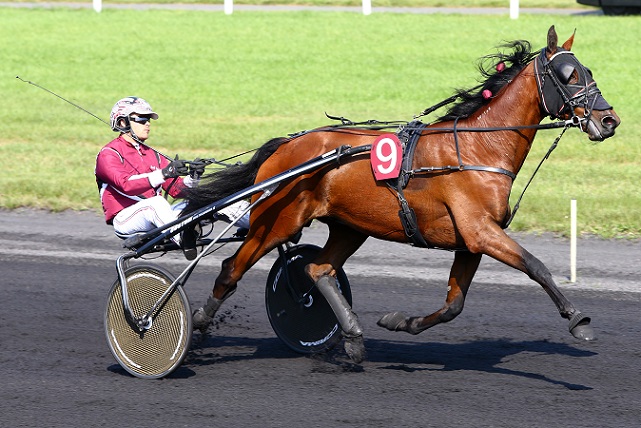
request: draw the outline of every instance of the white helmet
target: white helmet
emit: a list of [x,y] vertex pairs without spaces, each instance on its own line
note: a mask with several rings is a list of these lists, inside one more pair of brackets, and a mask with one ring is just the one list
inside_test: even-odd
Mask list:
[[[127,132],[129,129],[129,116],[134,113],[151,117],[152,119],[157,120],[159,116],[153,110],[148,102],[141,98],[133,96],[120,99],[113,107],[111,111],[110,120],[111,127],[114,131],[123,132]],[[119,126],[118,123],[120,119],[125,119],[126,126],[124,128]]]

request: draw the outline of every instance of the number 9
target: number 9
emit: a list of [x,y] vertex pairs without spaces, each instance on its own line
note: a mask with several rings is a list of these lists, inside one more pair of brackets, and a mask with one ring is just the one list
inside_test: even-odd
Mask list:
[[[384,138],[379,141],[375,148],[376,156],[380,162],[377,166],[378,171],[382,174],[388,174],[393,171],[396,165],[397,157],[396,145],[392,139],[388,138]],[[389,155],[385,155],[384,151],[389,151]],[[383,165],[387,163],[386,167]]]
[[402,157],[402,148],[400,142],[395,134],[383,134],[378,137],[372,146],[370,156],[371,165],[376,180],[382,180],[396,178],[399,176]]

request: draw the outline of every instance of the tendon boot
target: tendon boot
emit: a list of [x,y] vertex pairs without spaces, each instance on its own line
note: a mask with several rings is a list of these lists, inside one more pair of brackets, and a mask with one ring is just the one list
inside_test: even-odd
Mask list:
[[362,362],[366,354],[363,338],[363,331],[357,316],[352,310],[349,304],[337,287],[335,278],[325,275],[316,282],[316,286],[331,307],[341,327],[343,335],[345,338],[344,348],[351,360],[358,364]]
[[213,291],[208,298],[206,304],[202,307],[194,311],[192,315],[192,320],[193,328],[200,330],[204,334],[211,323],[215,314],[226,299],[232,295],[235,291],[235,289],[230,292],[222,299],[218,299],[213,296]]

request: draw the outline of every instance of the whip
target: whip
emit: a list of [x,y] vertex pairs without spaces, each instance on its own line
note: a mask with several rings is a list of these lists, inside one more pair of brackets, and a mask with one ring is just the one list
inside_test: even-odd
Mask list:
[[[111,127],[111,126],[108,122],[91,112],[79,105],[40,85],[32,81],[23,79],[19,76],[15,77],[23,82],[34,86],[51,94],[73,106],[97,119],[103,123]],[[201,159],[201,161],[207,165],[214,164],[221,165],[227,167],[232,165],[224,163],[229,160],[255,151],[257,149],[252,149],[236,155],[234,155],[222,160],[216,160],[215,158]],[[142,143],[144,145],[165,158],[171,162],[174,159],[146,144]],[[125,132],[122,128],[117,127],[118,131]],[[184,161],[188,163],[190,161]]]
[[[103,123],[111,127],[111,126],[108,122],[91,112],[77,104],[69,100],[46,88],[32,81],[23,79],[19,76],[16,76],[16,78],[23,82],[34,86],[51,94],[73,106],[97,119]],[[170,157],[148,145],[143,143],[147,147],[165,158],[171,162],[174,159]],[[117,127],[117,130],[124,132],[123,128]]]

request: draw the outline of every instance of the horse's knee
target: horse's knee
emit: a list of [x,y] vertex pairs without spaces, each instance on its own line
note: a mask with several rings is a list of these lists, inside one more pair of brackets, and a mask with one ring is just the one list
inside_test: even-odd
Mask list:
[[215,298],[223,300],[230,296],[236,289],[238,280],[234,279],[232,275],[234,264],[234,257],[230,257],[222,262],[222,268],[214,283],[213,294]]
[[328,263],[320,264],[310,263],[305,266],[305,271],[308,276],[312,279],[312,281],[316,283],[321,277],[326,276],[336,277],[336,272],[332,265]]
[[221,264],[221,275],[224,273],[228,273],[232,268],[233,270],[233,263],[235,259],[235,255],[224,260]]

